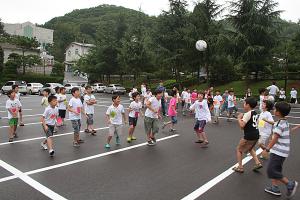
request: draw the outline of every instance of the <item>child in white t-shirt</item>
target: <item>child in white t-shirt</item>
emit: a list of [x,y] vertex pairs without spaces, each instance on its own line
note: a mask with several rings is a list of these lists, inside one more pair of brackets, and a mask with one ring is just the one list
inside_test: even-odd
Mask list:
[[21,107],[22,106],[20,102],[16,97],[16,93],[12,90],[8,91],[7,95],[9,98],[6,102],[6,108],[8,113],[9,127],[9,142],[13,142],[13,139],[18,137],[16,132],[18,123],[18,117],[19,111]]
[[42,125],[43,128],[46,136],[46,139],[42,142],[41,143],[42,148],[45,150],[49,149],[49,155],[52,156],[54,155],[53,142],[52,138],[53,136],[55,126],[58,115],[59,114],[57,106],[57,97],[55,96],[50,96],[48,99],[49,105],[50,106],[46,107],[41,119]]
[[279,101],[285,101],[286,97],[285,91],[284,88],[281,88],[279,92]]
[[[260,138],[259,139],[258,144],[261,148],[265,148],[272,133],[272,125],[274,124],[274,120],[271,113],[270,113],[272,110],[274,105],[273,104],[271,101],[264,101],[262,105],[262,111],[259,116],[258,122],[258,126]],[[263,151],[260,158],[265,159],[269,158],[268,157],[268,153],[264,152]]]
[[217,89],[216,94],[213,99],[214,103],[214,123],[219,123],[220,108],[222,104],[223,100],[222,96],[220,95],[220,91],[218,90]]
[[71,89],[71,93],[73,97],[70,100],[68,105],[69,117],[72,123],[72,126],[74,130],[74,137],[73,146],[75,147],[79,147],[80,145],[80,143],[84,143],[84,141],[80,139],[80,135],[79,135],[81,127],[81,113],[85,115],[85,113],[83,105],[80,98],[81,96],[79,88],[75,87]]
[[85,130],[86,133],[90,133],[92,136],[96,136],[96,132],[93,128],[94,119],[94,104],[98,103],[97,102],[95,97],[92,93],[92,89],[91,86],[86,86],[85,89],[86,93],[84,97],[84,108],[87,118],[86,125],[87,123],[87,128]]
[[136,137],[133,136],[134,131],[137,124],[138,118],[140,115],[144,115],[142,113],[142,104],[140,101],[140,94],[137,92],[136,92],[132,94],[133,101],[130,103],[129,108],[129,131],[127,139],[128,144],[129,143],[134,140],[136,140]]
[[290,92],[291,98],[290,103],[292,104],[296,104],[297,102],[297,90],[294,89],[296,88],[292,88]]
[[67,103],[66,90],[64,87],[61,87],[59,90],[59,94],[57,96],[58,106],[59,118],[61,119],[61,123],[59,124],[56,125],[58,126],[63,126],[64,124],[64,120],[66,116]]
[[127,122],[125,116],[125,111],[123,105],[120,104],[121,98],[120,100],[120,96],[116,95],[115,94],[112,98],[113,104],[110,106],[108,108],[106,112],[106,117],[109,128],[109,133],[107,139],[107,143],[105,144],[105,148],[109,149],[111,146],[110,147],[110,142],[113,136],[116,135],[116,144],[119,145],[120,145],[120,135],[122,134],[122,130],[123,120],[126,125]]

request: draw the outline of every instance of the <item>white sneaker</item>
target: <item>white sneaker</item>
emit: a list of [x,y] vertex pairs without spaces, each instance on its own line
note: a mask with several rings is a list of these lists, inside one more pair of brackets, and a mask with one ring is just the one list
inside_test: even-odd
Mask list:
[[54,155],[54,150],[52,148],[49,152],[49,155],[52,156]]
[[41,146],[43,150],[47,150],[48,149],[46,144],[45,144],[42,142],[41,141]]

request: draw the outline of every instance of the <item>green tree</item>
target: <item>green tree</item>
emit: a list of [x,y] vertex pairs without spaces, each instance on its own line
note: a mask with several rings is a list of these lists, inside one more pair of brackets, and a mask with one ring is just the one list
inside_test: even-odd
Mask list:
[[61,63],[55,63],[53,66],[51,74],[51,76],[62,76],[64,73],[64,65]]
[[232,35],[232,43],[234,47],[232,50],[235,61],[245,74],[248,75],[252,72],[255,72],[257,80],[259,72],[263,71],[271,59],[271,49],[277,44],[275,43],[278,30],[278,23],[275,22],[278,21],[280,11],[275,10],[278,4],[272,0],[240,0],[231,2],[231,10],[230,19],[235,29]]

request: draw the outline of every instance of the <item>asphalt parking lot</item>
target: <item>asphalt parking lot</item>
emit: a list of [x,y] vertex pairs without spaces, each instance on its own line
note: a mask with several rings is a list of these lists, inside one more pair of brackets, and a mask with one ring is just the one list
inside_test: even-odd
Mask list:
[[[231,122],[222,119],[218,125],[208,124],[206,128],[210,143],[208,148],[204,149],[194,142],[196,138],[193,132],[194,121],[193,116],[179,116],[179,121],[176,132],[171,133],[167,130],[160,130],[157,146],[150,147],[146,145],[146,137],[144,132],[143,119],[139,119],[135,134],[137,140],[129,144],[126,141],[128,126],[124,126],[120,146],[116,146],[113,139],[111,150],[104,149],[108,128],[105,122],[105,111],[111,103],[111,96],[106,94],[96,94],[97,104],[95,108],[95,127],[97,131],[97,136],[92,136],[82,132],[81,136],[86,142],[79,148],[73,148],[72,143],[73,135],[70,121],[66,122],[66,126],[59,128],[54,138],[55,154],[53,158],[40,148],[40,143],[44,137],[40,122],[40,118],[43,108],[39,105],[42,97],[35,95],[21,97],[23,115],[25,126],[17,129],[19,138],[12,143],[8,143],[7,113],[5,109],[6,95],[0,96],[0,116],[5,118],[0,119],[0,200],[29,199],[71,199],[78,200],[87,199],[91,200],[96,199],[106,200],[119,199],[149,199],[153,200],[194,199],[217,200],[221,199],[242,200],[256,199],[271,200],[276,198],[264,192],[264,187],[269,184],[266,172],[267,161],[262,161],[265,167],[258,173],[252,172],[253,161],[246,157],[245,174],[236,174],[230,169],[236,164],[235,149],[243,134],[235,121]],[[292,179],[300,179],[300,156],[297,155],[300,150],[300,129],[292,137],[292,147],[290,156],[285,163],[284,174]],[[293,108],[289,120],[292,125],[300,123],[300,108]],[[129,104],[128,96],[121,96],[121,102],[126,108]],[[298,189],[294,199],[300,199],[300,193]],[[286,199],[284,195],[275,199]],[[85,129],[85,121],[81,129]]]

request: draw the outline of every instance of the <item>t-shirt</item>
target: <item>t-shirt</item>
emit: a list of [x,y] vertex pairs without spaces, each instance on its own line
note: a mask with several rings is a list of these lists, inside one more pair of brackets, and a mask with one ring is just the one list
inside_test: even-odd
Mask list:
[[188,97],[188,92],[187,91],[183,91],[181,95],[182,99],[185,101],[187,101]]
[[72,97],[69,102],[69,106],[78,113],[80,113],[79,115],[74,114],[76,113],[70,112],[69,113],[69,119],[72,120],[76,120],[81,119],[81,108],[82,110],[83,105],[80,99],[81,98],[78,98]]
[[122,105],[118,105],[118,107],[116,107],[113,105],[112,105],[107,109],[106,114],[107,116],[108,114],[111,124],[117,125],[121,125],[123,124],[122,115],[124,113],[125,113],[124,107]]
[[45,122],[47,125],[51,125],[54,126],[56,122],[56,120],[58,116],[58,109],[57,107],[51,108],[53,107],[50,106],[46,107],[44,112],[42,116],[45,118]]
[[289,125],[287,121],[287,120],[282,119],[275,123],[273,130],[273,133],[278,134],[279,136],[277,143],[274,145],[270,151],[272,153],[282,157],[288,157],[290,149],[290,136]]
[[214,103],[214,107],[216,108],[220,108],[221,102],[223,101],[223,97],[222,99],[221,95],[218,95],[213,98]]
[[293,90],[290,92],[291,98],[297,98],[297,91],[296,90]]
[[228,108],[231,108],[235,106],[234,101],[234,96],[232,95],[228,95]]
[[66,95],[62,94],[58,94],[57,96],[57,100],[59,101],[63,101],[62,102],[58,102],[58,109],[61,110],[66,110],[67,104],[67,99]]
[[259,138],[258,123],[258,119],[259,115],[253,110],[251,110],[243,115],[242,121],[246,124],[244,128],[244,139],[247,140],[258,140]]
[[272,85],[268,87],[265,89],[269,90],[269,94],[271,95],[275,95],[279,92],[279,88],[275,85]]
[[195,110],[195,118],[198,120],[205,120],[206,122],[211,121],[211,115],[209,110],[208,105],[206,100],[201,101],[201,103],[198,99],[194,104],[190,106],[190,110]]
[[42,106],[47,107],[49,105],[48,101],[48,97],[43,97],[41,103]]
[[282,99],[286,99],[285,92],[284,90],[280,90],[279,93],[280,93],[279,98]]
[[131,110],[133,111],[129,112],[129,117],[136,118],[139,116],[140,111],[142,108],[142,104],[143,103],[134,101],[130,103],[129,108],[133,109]]
[[[8,99],[6,102],[6,108],[7,110],[11,109],[13,113],[14,112],[17,112],[20,107],[22,106],[20,102],[16,97],[14,100]],[[9,119],[13,118],[12,114],[8,111],[8,119]]]
[[262,135],[270,136],[272,132],[272,125],[264,121],[263,119],[265,119],[269,121],[274,122],[272,115],[269,111],[265,111],[261,113],[260,113],[259,117],[258,126],[259,130],[259,134]]
[[145,96],[147,89],[143,84],[141,87],[141,92],[143,96]]
[[19,100],[20,102],[20,93],[18,92],[19,93],[15,93],[15,98]]
[[[156,111],[158,112],[160,110],[161,106],[161,100],[157,100],[157,98],[156,97],[152,97],[148,100],[151,104],[151,107]],[[158,118],[158,113],[156,113],[152,111],[148,108],[147,107],[145,114],[146,117],[153,118]]]
[[189,103],[190,105],[191,101],[191,93],[187,93],[187,96],[186,103]]
[[86,94],[84,97],[84,109],[86,114],[94,114],[94,105],[88,105],[87,102],[89,102],[91,100],[95,100],[95,96],[91,94],[91,95]]
[[172,107],[175,107],[175,111],[176,109],[176,99],[177,101],[176,97],[174,98],[175,97],[171,98],[168,109],[168,115],[171,116],[176,116],[176,112],[174,111]]

